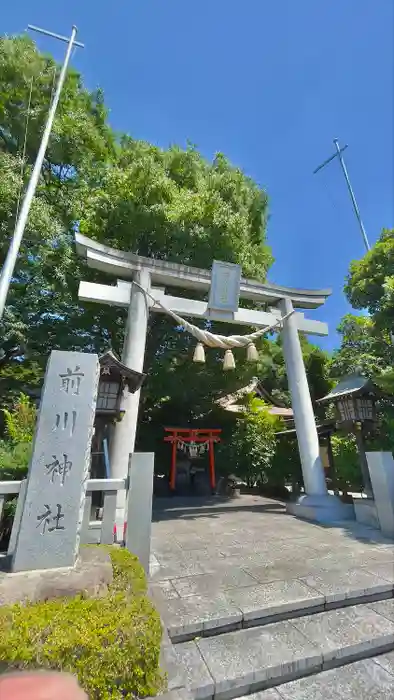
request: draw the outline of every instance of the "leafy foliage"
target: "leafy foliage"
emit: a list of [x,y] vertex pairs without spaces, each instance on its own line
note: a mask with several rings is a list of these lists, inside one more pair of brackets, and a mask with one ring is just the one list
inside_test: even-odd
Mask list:
[[345,290],[349,300],[354,308],[367,309],[372,314],[377,327],[388,330],[392,332],[394,328],[394,229],[384,229],[379,240],[367,254],[361,260],[353,262],[350,268],[350,272]]
[[[60,104],[35,202],[37,212],[32,211],[0,333],[2,339],[0,393],[4,402],[9,402],[11,392],[39,385],[50,349],[102,351],[111,346],[118,354],[122,347],[125,311],[78,303],[78,280],[103,281],[100,273],[89,269],[75,254],[73,239],[75,228],[103,242],[121,249],[209,268],[214,258],[242,263],[244,274],[264,280],[273,257],[266,243],[267,200],[265,192],[219,154],[210,164],[192,147],[163,150],[126,136],[117,139],[107,123],[102,92],[88,93],[76,71],[70,71]],[[0,98],[0,157],[4,159],[0,173],[0,265],[14,225],[26,116],[30,113],[24,176],[24,184],[35,156],[52,89],[55,64],[51,58],[40,54],[30,40],[17,38],[0,40],[0,67],[5,77]],[[235,377],[221,374],[220,353],[213,351],[204,371],[190,370],[192,342],[188,335],[175,329],[173,322],[159,315],[151,315],[145,368],[149,376],[143,395],[141,437],[143,441],[162,408],[168,412],[174,401],[182,414],[186,398],[191,421],[207,413],[207,407],[220,391],[236,389]],[[238,378],[250,378],[251,369],[244,364]],[[30,111],[28,107],[31,78],[33,82]],[[196,380],[185,382],[192,372]]]
[[391,342],[389,334],[378,330],[372,317],[364,316],[357,316],[348,313],[342,320],[338,329],[342,336],[340,349],[334,352],[331,367],[331,373],[338,378],[351,374],[359,372],[367,377],[376,378],[394,363],[394,347]]
[[0,480],[17,481],[26,477],[27,472],[32,453],[32,444],[28,442],[14,445],[8,442],[0,441]]
[[363,483],[359,457],[357,449],[356,439],[353,434],[344,435],[340,434],[334,434],[331,438],[332,449],[333,453],[338,484],[343,491],[347,491],[349,487],[362,489]]
[[339,330],[342,335],[341,348],[334,354],[331,366],[331,374],[338,378],[347,374],[359,372],[373,380],[383,390],[383,395],[377,403],[379,426],[378,432],[368,438],[369,448],[377,450],[394,450],[394,375],[393,371],[394,361],[394,296],[393,292],[394,274],[394,230],[383,230],[379,240],[374,246],[362,259],[351,264],[350,272],[345,289],[348,298],[355,308],[368,309],[370,316],[355,316],[351,314],[346,315],[340,325]]
[[283,487],[290,484],[295,491],[299,491],[303,483],[303,479],[302,470],[297,441],[296,436],[281,436],[278,438],[275,452],[272,463],[272,467],[270,475],[270,482],[277,487]]
[[14,444],[31,442],[34,434],[36,419],[36,409],[34,405],[30,400],[28,396],[21,394],[15,404],[12,410],[4,409],[6,425],[6,433],[9,438]]
[[[81,196],[83,181],[94,168],[95,161],[106,162],[114,150],[113,134],[106,123],[106,112],[100,90],[90,94],[83,86],[79,74],[70,69],[66,79],[35,198],[30,213],[7,306],[5,317],[0,324],[0,365],[3,369],[10,361],[18,374],[21,362],[36,362],[42,368],[45,364],[45,359],[52,345],[72,347],[72,339],[79,331],[78,310],[74,319],[75,331],[65,323],[76,308],[76,271],[78,267],[72,247],[72,231],[84,205]],[[0,102],[0,266],[3,262],[14,226],[19,196],[29,176],[37,151],[52,92],[55,73],[59,68],[51,57],[40,54],[32,41],[24,37],[0,38],[0,70],[2,77]]]
[[281,424],[280,420],[275,416],[271,415],[261,399],[250,398],[245,413],[238,418],[230,439],[222,445],[219,451],[219,459],[222,464],[227,464],[227,468],[246,482],[248,486],[267,483],[270,477],[277,441],[275,434]]
[[36,408],[26,395],[21,394],[15,402],[11,410],[2,409],[5,416],[7,441],[0,441],[0,480],[19,480],[25,477],[27,472],[32,450],[32,442],[35,428],[36,416]]
[[240,263],[245,275],[264,280],[272,258],[265,242],[265,226],[267,214],[267,198],[264,192],[239,170],[235,168],[219,153],[211,165],[191,146],[185,152],[176,146],[164,151],[154,146],[128,137],[123,139],[118,157],[111,167],[102,170],[97,177],[96,188],[88,199],[85,214],[80,223],[80,231],[114,247],[131,250],[138,254],[210,269],[213,258]]
[[20,670],[37,668],[67,671],[75,675],[92,700],[114,700],[124,698],[154,696],[161,689],[163,681],[159,671],[161,632],[160,618],[145,595],[146,583],[142,568],[135,557],[125,550],[112,548],[108,548],[113,565],[114,580],[107,596],[96,599],[84,599],[81,595],[71,599],[61,599],[26,605],[19,604],[0,608],[0,660],[10,670]]

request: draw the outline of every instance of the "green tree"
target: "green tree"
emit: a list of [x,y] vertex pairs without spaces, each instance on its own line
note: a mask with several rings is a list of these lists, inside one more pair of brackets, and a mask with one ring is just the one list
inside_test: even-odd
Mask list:
[[379,428],[367,438],[370,449],[394,450],[394,343],[392,335],[394,328],[394,230],[383,230],[380,238],[374,246],[362,259],[351,264],[345,290],[349,300],[355,308],[368,310],[370,315],[358,316],[349,314],[344,317],[338,329],[342,336],[341,348],[334,353],[331,368],[332,375],[338,379],[344,375],[359,372],[372,379],[384,391],[377,403]]
[[[50,350],[58,348],[100,352],[109,346],[119,353],[122,346],[125,311],[78,303],[77,288],[80,279],[103,280],[99,272],[90,270],[74,253],[73,235],[76,225],[85,233],[105,243],[142,254],[159,256],[173,261],[209,267],[214,257],[242,263],[244,274],[263,280],[272,259],[266,240],[267,198],[263,190],[219,154],[211,164],[193,148],[162,150],[143,142],[122,136],[118,144],[106,122],[106,114],[101,91],[91,94],[86,91],[78,74],[71,70],[65,87],[36,200],[38,223],[31,218],[11,292],[5,320],[0,327],[2,341],[2,375],[10,363],[14,371],[2,384],[2,392],[18,384],[22,364],[31,363],[42,370]],[[2,136],[4,154],[17,186],[26,115],[30,112],[25,180],[34,158],[51,93],[55,65],[52,59],[41,55],[30,40],[2,39],[0,47],[0,66],[6,78],[0,101],[0,112],[4,126]],[[158,316],[151,316],[145,366],[150,376],[144,394],[146,420],[166,398],[179,391],[179,405],[185,389],[181,382],[190,370],[191,341],[187,334],[176,331],[171,320]],[[3,231],[0,244],[0,258],[4,255],[14,222],[18,187],[9,185],[10,177],[0,176],[0,193]],[[198,413],[211,386],[223,382],[218,353],[212,352],[211,362],[190,389],[190,402]],[[30,111],[29,107],[30,77],[34,77]],[[174,383],[174,371],[181,380]]]
[[373,378],[377,377],[394,363],[394,349],[388,332],[378,330],[374,321],[370,316],[356,316],[348,313],[342,320],[337,330],[341,335],[341,346],[333,355],[331,366],[331,375],[338,379],[349,374],[360,372],[365,376]]
[[[113,135],[106,122],[106,113],[101,92],[89,93],[83,86],[79,74],[71,69],[67,76],[37,190],[27,225],[4,318],[0,325],[0,361],[2,369],[9,363],[34,360],[46,356],[53,345],[71,347],[74,338],[83,333],[79,319],[81,312],[76,298],[78,266],[73,249],[73,229],[83,210],[84,180],[91,177],[97,162],[105,164],[114,151]],[[4,260],[15,223],[19,200],[35,159],[53,90],[54,81],[59,68],[53,59],[40,53],[33,42],[25,37],[0,38],[0,72],[2,76],[2,87],[0,94],[0,266]]]
[[350,271],[344,291],[353,307],[359,309],[367,309],[372,316],[375,324],[380,329],[384,329],[392,333],[394,329],[394,229],[384,229],[378,241],[368,253],[360,260],[353,262],[350,267]]

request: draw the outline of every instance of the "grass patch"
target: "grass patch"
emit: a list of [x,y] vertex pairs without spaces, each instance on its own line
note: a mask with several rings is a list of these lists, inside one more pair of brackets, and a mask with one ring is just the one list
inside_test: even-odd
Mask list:
[[114,580],[107,595],[103,598],[87,599],[80,596],[25,605],[19,604],[0,608],[0,663],[9,670],[48,669],[66,671],[75,674],[91,700],[113,700],[156,695],[164,684],[159,668],[161,633],[160,618],[146,594],[146,580],[144,572],[137,558],[124,549],[107,547],[113,564]]

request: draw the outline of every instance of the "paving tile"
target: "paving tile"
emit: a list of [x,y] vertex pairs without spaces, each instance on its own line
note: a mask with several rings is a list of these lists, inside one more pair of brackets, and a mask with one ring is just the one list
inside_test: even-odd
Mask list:
[[192,642],[184,644],[174,645],[171,650],[171,663],[166,666],[168,670],[168,690],[172,690],[178,687],[185,686],[191,693],[194,699],[213,697],[214,693],[214,682],[202,657],[197,646]]
[[208,595],[216,592],[219,590],[224,590],[239,587],[250,586],[255,584],[255,579],[250,575],[241,569],[234,567],[220,570],[215,573],[202,575],[191,577],[183,577],[172,581],[173,586],[179,595],[182,597],[197,595]]
[[161,554],[156,554],[156,556],[162,566],[168,566],[185,565],[187,566],[192,563],[204,564],[206,562],[212,560],[216,560],[220,555],[217,550],[218,549],[212,547],[203,549],[193,550],[189,550],[179,547],[176,552]]
[[366,652],[394,642],[394,623],[376,612],[366,605],[358,605],[341,609],[333,610],[292,620],[294,627],[301,632],[312,642],[320,644],[324,661],[327,662],[348,656]]
[[394,599],[390,599],[368,604],[370,608],[379,614],[387,618],[394,623]]
[[394,585],[394,562],[378,562],[374,561],[363,567],[364,569],[369,571],[374,574],[390,582]]
[[[278,688],[279,700],[393,700],[393,677],[371,660],[364,660],[335,669],[323,672],[313,676],[301,679],[282,685]],[[248,700],[266,700],[263,692],[256,697],[252,695]]]
[[342,572],[338,571],[326,571],[319,574],[313,574],[299,578],[303,583],[325,595],[327,602],[332,602],[347,598],[365,595],[369,593],[382,593],[389,592],[394,587],[389,582],[363,569],[353,569],[351,570]]
[[215,696],[225,695],[234,697],[250,690],[252,684],[264,682],[271,678],[275,678],[285,674],[300,672],[319,668],[322,658],[317,644],[311,642],[288,622],[281,622],[260,628],[252,628],[209,638],[199,640],[197,644],[215,682]]
[[230,603],[226,598],[217,592],[213,597],[201,596],[192,596],[185,598],[179,598],[166,601],[165,609],[160,609],[169,634],[172,639],[186,635],[200,635],[203,631],[207,631],[222,627],[240,624],[242,621],[242,613],[235,605]]
[[260,583],[266,583],[277,580],[288,580],[300,578],[304,576],[307,576],[310,571],[311,567],[309,563],[305,561],[301,561],[277,560],[276,562],[257,565],[244,563],[245,571],[251,575]]
[[206,561],[203,563],[190,561],[189,563],[179,562],[175,562],[171,565],[161,566],[153,571],[150,578],[154,582],[169,579],[174,579],[180,577],[194,576],[195,575],[208,573],[214,573],[217,567],[217,561],[212,561],[210,562]]
[[160,582],[150,584],[150,589],[154,597],[163,600],[169,600],[175,598],[180,598],[176,590],[172,584],[170,580],[158,581]]
[[[225,545],[218,543],[218,548],[222,555],[226,557],[242,558],[247,554],[256,554],[270,558],[273,553],[271,543],[266,541],[259,542],[257,538],[255,538],[249,542],[244,539],[240,544],[235,544]],[[279,553],[284,555],[286,551],[294,553],[294,549],[288,541],[286,543],[278,539],[275,555],[277,557]]]
[[325,600],[324,596],[295,579],[284,581],[277,581],[248,588],[231,590],[226,592],[226,597],[242,611],[245,621],[249,621],[300,609],[314,607],[324,604]]
[[370,561],[383,562],[393,563],[394,559],[394,545],[390,544],[381,547],[377,549],[369,548],[365,554],[366,564]]
[[[394,651],[375,657],[374,658],[374,662],[378,664],[382,667],[389,673],[394,677]],[[394,684],[394,679],[393,682]],[[394,692],[393,695],[394,697]]]
[[251,694],[247,696],[243,696],[237,700],[283,700],[282,696],[278,693],[280,692],[274,688],[256,693]]

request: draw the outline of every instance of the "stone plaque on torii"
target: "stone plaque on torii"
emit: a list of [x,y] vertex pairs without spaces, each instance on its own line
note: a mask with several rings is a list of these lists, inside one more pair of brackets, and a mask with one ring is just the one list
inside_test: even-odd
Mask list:
[[[325,336],[329,334],[326,323],[305,318],[304,314],[293,309],[314,309],[324,304],[331,291],[293,289],[241,278],[239,266],[218,262],[213,266],[223,266],[214,276],[212,285],[212,271],[145,257],[111,248],[79,234],[75,234],[77,253],[86,259],[88,265],[118,279],[114,286],[81,281],[79,289],[80,301],[97,302],[128,309],[122,360],[125,365],[139,372],[143,371],[146,337],[149,313],[170,311],[183,316],[208,319],[252,327],[263,328],[281,322],[284,354],[306,493],[290,508],[294,513],[313,520],[328,521],[347,518],[350,514],[337,498],[328,494],[320,452],[316,425],[298,333]],[[139,392],[124,395],[122,408],[125,412],[123,420],[117,424],[111,449],[111,477],[124,478],[127,474],[129,455],[134,449],[139,403]],[[188,289],[206,292],[211,291],[209,303],[166,294],[165,287]],[[269,305],[269,312],[238,307],[238,298]],[[121,525],[124,509],[124,501],[118,500],[117,525]],[[224,291],[223,278],[227,279],[227,291]],[[238,274],[238,283],[233,282]],[[226,268],[231,271],[224,275]]]

